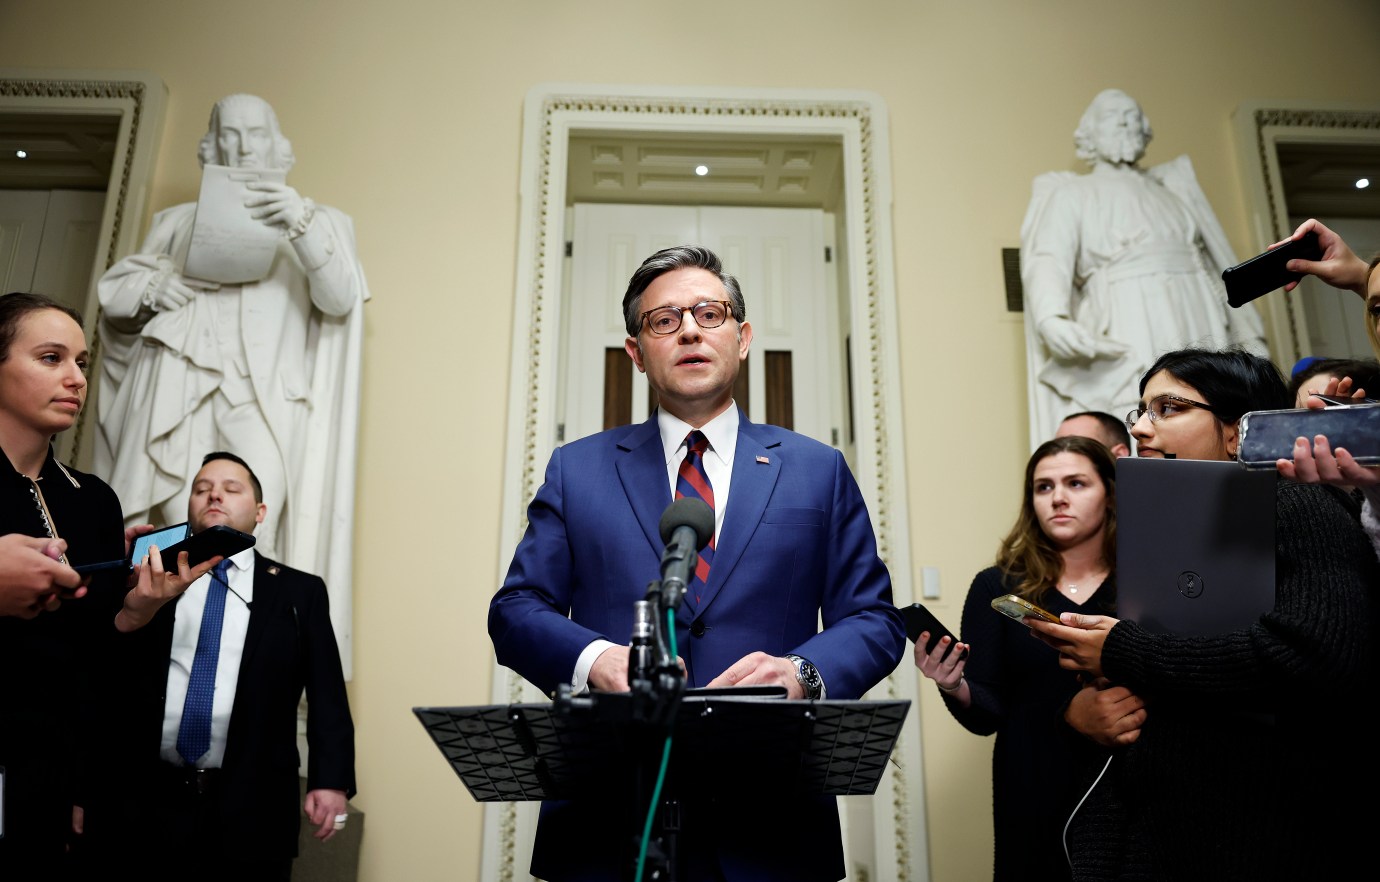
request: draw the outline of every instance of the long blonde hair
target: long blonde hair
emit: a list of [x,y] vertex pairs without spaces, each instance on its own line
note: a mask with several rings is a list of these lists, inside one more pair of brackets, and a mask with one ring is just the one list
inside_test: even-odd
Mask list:
[[1114,575],[1116,548],[1115,458],[1101,442],[1080,436],[1066,436],[1048,441],[1039,446],[1030,457],[1026,468],[1020,513],[1015,524],[1002,542],[995,562],[1016,593],[1038,604],[1063,573],[1063,561],[1061,553],[1041,527],[1033,502],[1033,477],[1038,464],[1048,457],[1065,452],[1081,455],[1093,465],[1105,490],[1106,510],[1103,528],[1102,558],[1109,571],[1108,579]]

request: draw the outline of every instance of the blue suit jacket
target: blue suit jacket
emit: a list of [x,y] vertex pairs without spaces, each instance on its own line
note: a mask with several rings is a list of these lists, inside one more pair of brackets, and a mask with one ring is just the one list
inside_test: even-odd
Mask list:
[[[730,496],[708,581],[697,602],[693,586],[677,616],[677,643],[690,687],[703,686],[753,650],[780,657],[792,652],[812,661],[822,674],[829,699],[855,699],[890,673],[902,658],[906,638],[860,491],[840,452],[803,435],[741,419]],[[579,653],[599,637],[625,645],[631,634],[633,605],[659,575],[661,515],[672,499],[656,416],[641,424],[606,431],[557,448],[528,511],[529,525],[489,613],[489,629],[499,661],[548,693],[571,678]],[[714,850],[727,879],[838,879],[844,875],[834,800],[763,795],[763,811],[753,811],[740,795],[724,794],[740,832],[723,827],[698,839],[695,824],[712,825],[723,810],[685,811],[682,851],[693,842]],[[533,873],[547,879],[617,878],[581,864],[580,852],[598,851],[605,860],[621,856],[622,831],[586,808],[545,805],[533,860]],[[606,841],[613,830],[619,845]]]

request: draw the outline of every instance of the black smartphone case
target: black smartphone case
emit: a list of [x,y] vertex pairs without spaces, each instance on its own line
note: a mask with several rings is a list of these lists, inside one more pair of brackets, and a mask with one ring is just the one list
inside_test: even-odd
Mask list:
[[197,533],[161,551],[164,570],[176,570],[178,554],[184,550],[188,551],[188,566],[193,567],[216,555],[230,556],[254,545],[255,537],[251,534],[242,532],[224,525],[216,525]]
[[1319,260],[1323,256],[1316,232],[1310,231],[1302,239],[1290,241],[1273,250],[1264,252],[1222,272],[1229,305],[1238,308],[1288,283],[1302,278],[1302,274],[1288,271],[1285,267],[1288,261],[1294,259]]
[[[926,652],[932,652],[942,637],[946,636],[950,637],[950,652],[957,639],[923,604],[915,603],[901,609],[908,637],[913,642],[917,641],[921,633],[928,631],[931,636],[926,646]],[[968,652],[965,648],[960,658],[966,658]],[[947,658],[947,651],[942,658]]]

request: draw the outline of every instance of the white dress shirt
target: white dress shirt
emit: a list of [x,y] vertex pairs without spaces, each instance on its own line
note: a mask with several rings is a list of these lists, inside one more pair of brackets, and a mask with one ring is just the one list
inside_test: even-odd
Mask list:
[[[230,557],[232,564],[226,573],[228,584],[214,688],[210,746],[206,754],[195,764],[197,768],[219,768],[223,762],[227,734],[250,615],[249,604],[253,598],[255,552],[251,547]],[[212,575],[208,573],[193,583],[176,604],[160,753],[163,760],[180,765],[184,762],[176,748],[186,694]]]
[[[700,428],[709,443],[709,448],[702,460],[713,491],[715,524],[714,534],[716,542],[722,526],[727,506],[739,424],[739,412],[734,402],[724,412]],[[665,456],[669,489],[674,500],[679,470],[687,454],[686,439],[693,427],[659,407],[658,412],[658,425]],[[596,640],[585,648],[577,660],[572,679],[572,690],[576,695],[587,691],[589,674],[597,657],[608,648],[618,645],[608,640]]]

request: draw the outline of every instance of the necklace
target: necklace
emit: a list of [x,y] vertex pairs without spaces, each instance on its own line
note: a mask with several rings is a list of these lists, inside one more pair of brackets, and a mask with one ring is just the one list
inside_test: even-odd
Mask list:
[[[1068,593],[1072,595],[1078,594],[1078,585],[1070,583],[1064,586],[1064,590]],[[1099,574],[1095,573],[1090,575],[1089,579],[1096,579],[1100,574],[1104,580],[1107,574],[1105,573]]]

